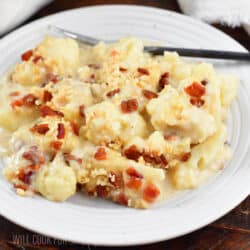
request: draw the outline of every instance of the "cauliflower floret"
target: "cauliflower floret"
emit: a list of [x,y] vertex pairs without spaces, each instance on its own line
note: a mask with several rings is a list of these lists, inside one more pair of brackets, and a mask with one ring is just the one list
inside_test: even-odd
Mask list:
[[186,97],[184,93],[180,94],[173,88],[170,86],[166,86],[159,97],[151,100],[146,106],[147,110],[151,117],[151,121],[154,128],[158,130],[166,131],[171,128],[176,130],[180,135],[190,137],[193,143],[199,143],[205,140],[209,136],[213,134],[216,130],[216,125],[213,116],[209,114],[206,110],[201,109],[191,105]]
[[73,76],[76,72],[77,68],[79,65],[79,47],[76,41],[68,38],[62,38],[46,37],[35,49],[34,54],[37,56],[41,56],[45,59],[43,61],[48,71],[61,76]]
[[122,142],[126,141],[135,136],[139,136],[144,137],[147,132],[146,124],[142,117],[138,113],[134,112],[129,114],[122,114],[116,106],[108,101],[105,101],[86,108],[85,112],[86,120],[86,126],[82,129],[87,139],[94,143],[98,144],[102,144],[107,143],[113,141],[118,142]]
[[[71,151],[75,147],[79,146],[79,140],[77,136],[73,132],[69,123],[61,118],[49,117],[41,118],[37,120],[29,126],[26,125],[19,128],[13,133],[11,140],[11,144],[14,145],[18,142],[21,142],[28,145],[40,145],[44,151],[50,152],[55,150],[53,142],[58,141],[61,143],[60,149],[66,151]],[[65,130],[65,137],[59,140],[57,136],[58,134],[58,123],[62,124]],[[46,124],[48,127],[48,131],[45,133],[39,133],[37,126]]]
[[40,193],[48,199],[54,201],[63,201],[67,199],[71,196],[76,193],[76,177],[74,172],[71,168],[66,165],[63,159],[62,155],[57,155],[55,159],[50,163],[42,167],[35,176],[34,185],[35,190]]
[[226,130],[225,126],[221,124],[218,130],[214,135],[210,137],[203,143],[196,146],[192,149],[191,156],[187,162],[179,162],[175,168],[170,168],[170,174],[172,177],[173,182],[176,187],[180,189],[194,188],[201,183],[210,176],[218,171],[230,157],[230,148],[226,145],[224,143],[226,139]]
[[79,117],[79,107],[83,105],[85,107],[92,105],[94,101],[89,84],[84,84],[78,81],[69,79],[64,80],[59,82],[55,85],[53,84],[49,84],[44,88],[51,93],[53,97],[50,103],[46,104],[53,109],[61,111],[66,119],[76,121]]
[[33,85],[40,84],[44,82],[45,82],[47,76],[46,75],[46,69],[30,61],[26,61],[28,62],[23,62],[19,64],[16,65],[12,74],[12,80],[23,85]]

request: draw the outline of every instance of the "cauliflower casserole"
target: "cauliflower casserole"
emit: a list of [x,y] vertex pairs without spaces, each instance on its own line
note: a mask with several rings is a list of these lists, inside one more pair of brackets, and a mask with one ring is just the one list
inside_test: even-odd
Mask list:
[[230,148],[226,141],[227,133],[225,122],[227,111],[236,94],[237,82],[234,78],[217,73],[211,64],[185,61],[175,53],[166,52],[161,56],[153,56],[144,52],[142,41],[132,38],[121,39],[118,43],[110,45],[100,43],[93,47],[84,46],[71,39],[63,38],[47,37],[33,49],[21,54],[22,61],[13,67],[1,80],[0,103],[1,151],[5,162],[4,175],[19,195],[29,196],[37,193],[52,201],[65,201],[79,190],[90,196],[98,196],[133,208],[148,208],[153,204],[167,198],[173,191],[195,188],[206,179],[220,170],[230,157]]

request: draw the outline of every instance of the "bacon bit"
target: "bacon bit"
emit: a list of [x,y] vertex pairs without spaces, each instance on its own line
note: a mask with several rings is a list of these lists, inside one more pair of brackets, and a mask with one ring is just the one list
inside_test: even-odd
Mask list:
[[143,199],[146,201],[151,203],[159,196],[160,192],[158,188],[153,184],[152,183],[148,183],[144,190],[143,191]]
[[47,133],[49,131],[49,127],[48,124],[37,124],[33,126],[30,130],[32,132],[36,132],[40,134],[44,134],[43,135]]
[[9,96],[14,97],[21,95],[20,94],[20,92],[18,91],[13,91],[15,92],[11,92],[9,95]]
[[99,197],[106,198],[108,196],[109,192],[107,187],[105,186],[98,185],[97,187],[96,185],[96,192]]
[[31,56],[32,58],[33,52],[32,50],[29,50],[27,51],[21,55],[22,62],[23,61],[28,61],[30,58]]
[[79,132],[80,128],[79,128],[78,124],[72,121],[70,121],[70,125],[73,132],[76,136],[79,136]]
[[204,105],[205,103],[205,101],[199,98],[191,98],[190,101],[191,104],[195,106],[200,107]]
[[130,113],[136,111],[137,111],[138,107],[138,101],[135,99],[129,99],[131,100],[123,101],[121,103],[121,109],[123,113]]
[[62,143],[61,141],[51,141],[50,143],[50,147],[57,151],[59,151],[61,149]]
[[178,139],[176,138],[178,138],[176,134],[166,134],[165,136],[164,134],[164,139],[167,140],[171,141],[176,140]]
[[27,185],[19,184],[14,184],[14,188],[17,189],[24,189],[22,190],[27,191],[28,190],[28,186]]
[[34,164],[38,164],[39,165],[45,163],[45,158],[44,154],[40,151],[39,151],[37,146],[31,146],[29,149],[29,151],[24,152],[22,156],[25,159],[30,161]]
[[43,93],[43,102],[46,102],[44,103],[51,101],[51,100],[53,97],[51,93],[49,91],[45,90]]
[[168,164],[168,162],[164,155],[162,154],[158,156],[158,155],[153,152],[154,153],[147,152],[143,152],[142,155],[145,162],[157,165],[160,165],[165,168]]
[[15,99],[17,100],[13,100],[10,105],[11,105],[11,106],[14,110],[16,107],[20,107],[23,106],[24,103],[22,99]]
[[110,174],[109,178],[108,179],[111,184],[116,188],[122,188],[124,184],[123,182],[123,178],[121,173],[115,173],[111,171]]
[[33,173],[34,172],[30,171],[24,172],[26,171],[22,168],[23,169],[20,169],[18,174],[17,176],[19,180],[27,184],[31,184],[30,183],[31,180],[30,180]]
[[181,161],[185,161],[184,162],[188,161],[188,160],[191,156],[191,152],[187,152],[189,153],[184,153],[181,158]]
[[65,136],[65,128],[63,123],[58,123],[57,131],[58,129],[57,138],[59,139],[63,139]]
[[58,111],[56,111],[52,109],[48,106],[46,105],[42,105],[40,108],[41,115],[42,117],[51,116],[59,116],[63,117],[64,115],[62,112]]
[[116,198],[116,202],[122,205],[123,205],[127,206],[128,202],[128,200],[124,193],[120,193]]
[[134,167],[130,167],[126,169],[126,174],[130,176],[131,177],[137,178],[140,179],[144,177],[139,173],[138,173]]
[[136,190],[140,188],[142,184],[142,180],[134,177],[133,177],[131,178],[130,178],[126,184],[128,188],[132,189],[136,189]]
[[32,60],[34,64],[38,63],[38,61],[42,61],[44,58],[41,56],[35,56],[33,60]]
[[26,95],[22,98],[25,106],[32,107],[34,106],[36,101],[38,98],[32,94],[28,94]]
[[120,53],[115,50],[112,50],[110,54],[111,54],[112,57],[116,56]]
[[184,89],[187,94],[193,97],[195,97],[199,98],[204,95],[206,91],[205,87],[197,82],[193,82],[192,84],[188,86]]
[[140,68],[140,66],[137,70],[140,74],[147,75],[151,74],[150,73],[149,70],[145,68]]
[[101,147],[100,146],[94,155],[94,158],[97,160],[106,160],[107,158],[107,157],[106,153],[105,148]]
[[201,81],[201,83],[204,87],[205,86],[208,84],[208,80],[205,79]]
[[79,115],[84,118],[85,118],[85,107],[86,106],[82,105],[80,106],[79,107]]
[[132,144],[134,145],[132,145],[124,151],[124,155],[129,159],[136,161],[138,161],[138,160],[141,155],[141,154],[138,150],[136,146],[137,145]]
[[60,79],[60,77],[56,75],[52,74],[54,73],[49,73],[48,76],[48,80],[54,83],[55,85]]
[[147,90],[142,90],[142,93],[144,97],[150,100],[151,99],[156,98],[159,96],[157,94],[151,91]]
[[75,161],[80,164],[82,164],[82,159],[77,157],[73,155],[68,153],[64,153],[64,158],[66,163],[69,165],[71,160],[74,161]]
[[120,72],[127,72],[127,69],[123,67],[119,67]]
[[111,91],[106,94],[107,97],[113,97],[115,94],[120,93],[120,88],[116,88],[118,89],[115,89]]
[[166,72],[162,74],[159,80],[159,84],[158,89],[160,92],[163,88],[164,90],[165,85],[168,85],[169,83],[169,72]]

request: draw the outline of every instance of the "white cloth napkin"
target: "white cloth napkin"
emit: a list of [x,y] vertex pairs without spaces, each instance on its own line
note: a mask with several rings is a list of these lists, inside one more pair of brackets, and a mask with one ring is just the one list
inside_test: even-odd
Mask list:
[[52,1],[53,0],[0,0],[0,35],[15,27],[16,26],[21,23],[45,5]]
[[250,0],[178,0],[181,9],[184,13],[211,23],[216,22],[229,25],[229,26],[234,27],[243,25],[250,35]]

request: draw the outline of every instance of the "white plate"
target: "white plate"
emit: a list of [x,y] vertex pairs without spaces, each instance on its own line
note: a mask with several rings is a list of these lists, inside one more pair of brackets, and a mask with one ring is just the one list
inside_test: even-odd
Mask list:
[[[242,80],[237,99],[234,103],[230,112],[229,127],[229,139],[233,149],[233,158],[223,171],[211,180],[196,190],[186,192],[149,210],[140,210],[130,209],[97,199],[91,199],[79,194],[64,203],[55,203],[47,201],[39,197],[31,198],[24,198],[18,197],[10,186],[1,175],[0,182],[0,214],[23,227],[54,237],[80,243],[85,243],[99,245],[127,245],[148,243],[168,239],[182,235],[204,226],[220,217],[232,209],[248,195],[250,190],[249,182],[250,178],[249,159],[249,128],[250,124],[249,117],[249,67],[246,63],[217,61],[216,68],[220,71],[225,71],[234,73]],[[17,61],[21,53],[36,44],[46,33],[46,25],[52,24],[69,29],[73,31],[102,38],[116,39],[120,37],[131,35],[146,39],[159,41],[163,43],[178,46],[200,48],[245,51],[245,49],[235,41],[221,32],[207,25],[188,17],[171,12],[158,9],[134,6],[123,6],[103,6],[77,9],[57,14],[37,21],[25,26],[2,39],[0,46],[0,75]]]

